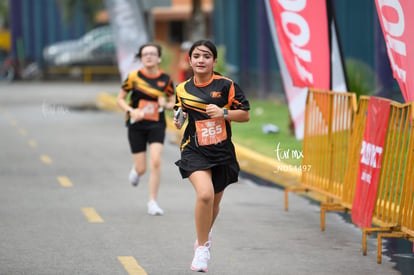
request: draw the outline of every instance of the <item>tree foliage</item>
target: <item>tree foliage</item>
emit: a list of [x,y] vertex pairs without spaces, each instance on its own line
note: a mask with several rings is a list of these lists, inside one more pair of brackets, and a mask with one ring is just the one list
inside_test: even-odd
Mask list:
[[362,95],[370,95],[375,93],[375,74],[372,68],[368,65],[362,61],[357,59],[351,58],[347,58],[345,62],[346,64],[346,71],[348,82],[348,91],[356,93],[358,99]]
[[0,30],[2,27],[7,27],[8,17],[8,12],[9,10],[8,5],[8,1],[0,1],[0,23],[2,23],[5,25],[3,26],[0,24]]

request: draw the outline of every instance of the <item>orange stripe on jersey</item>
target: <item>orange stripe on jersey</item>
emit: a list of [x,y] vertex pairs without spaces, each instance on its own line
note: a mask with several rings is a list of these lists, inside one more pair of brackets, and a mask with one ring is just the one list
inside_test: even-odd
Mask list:
[[137,70],[130,72],[128,75],[127,80],[123,83],[122,88],[124,91],[128,91],[132,89],[133,87],[132,79],[133,80],[136,76],[137,78],[138,72],[138,70]]
[[174,95],[174,90],[171,78],[169,81],[166,89],[165,92],[167,96],[171,96]]
[[192,105],[187,105],[183,104],[184,109],[189,109],[197,111],[202,113],[206,113],[206,105],[204,104],[205,106],[203,108],[199,108],[195,107]]
[[191,109],[203,112],[205,113],[206,108],[208,104],[202,103],[202,99],[189,93],[185,90],[184,86],[186,82],[183,83],[179,84],[176,88],[176,90],[179,106],[181,106],[185,109]]
[[200,101],[201,100],[197,97],[189,93],[185,90],[184,86],[186,82],[182,83],[180,83],[176,88],[177,96],[180,97],[185,98],[191,100],[198,101],[196,100]]
[[[170,96],[174,94],[174,90],[173,88],[172,81],[169,77],[163,80],[160,78],[158,82],[154,76],[149,77],[141,70],[136,70],[128,74],[128,78],[124,81],[122,85],[122,89],[127,92],[134,89],[143,93],[153,98],[165,95]],[[168,86],[164,86],[167,80],[168,79]],[[156,76],[159,77],[162,75],[161,72]],[[140,73],[145,77],[144,78],[140,77]],[[153,84],[149,83],[153,80]]]
[[227,108],[231,107],[235,97],[235,89],[233,81],[230,87],[228,99],[228,104]]
[[190,135],[185,142],[181,145],[181,147],[180,148],[182,152],[187,145],[188,144],[189,144],[191,140],[190,137]]
[[195,109],[199,109],[205,111],[208,104],[200,102],[200,100],[193,100],[185,98],[182,98],[182,106],[185,108],[189,108],[193,107]]
[[142,68],[138,71],[142,72],[140,73],[146,77],[146,78],[151,79],[155,79],[161,76],[162,72],[160,69],[156,75],[148,74],[145,72],[144,68]]
[[154,88],[148,83],[144,80],[137,76],[133,81],[134,88],[141,91],[149,96],[153,97],[157,97],[165,95],[164,94],[164,92]]

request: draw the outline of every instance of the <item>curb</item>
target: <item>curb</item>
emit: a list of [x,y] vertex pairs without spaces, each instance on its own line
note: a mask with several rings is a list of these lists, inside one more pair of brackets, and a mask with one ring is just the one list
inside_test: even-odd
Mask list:
[[122,110],[118,105],[114,96],[110,95],[111,94],[104,92],[99,93],[97,99],[96,104],[97,108],[98,108],[102,110],[117,112],[122,112]]
[[[241,170],[247,173],[270,182],[271,183],[286,188],[286,187],[299,186],[301,179],[301,172],[297,171],[287,164],[265,156],[261,155],[250,149],[235,143],[236,154],[238,159]],[[98,95],[96,104],[98,108],[107,111],[122,112],[121,108],[118,106],[114,97],[106,92],[103,92]],[[177,144],[180,143],[183,130],[177,130],[174,126],[171,119],[167,117],[167,131],[173,134],[174,137],[172,141]]]

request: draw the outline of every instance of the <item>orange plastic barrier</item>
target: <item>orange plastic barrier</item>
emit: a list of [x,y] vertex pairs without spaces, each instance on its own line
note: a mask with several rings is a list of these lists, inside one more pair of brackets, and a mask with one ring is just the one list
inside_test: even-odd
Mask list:
[[303,156],[302,164],[310,168],[302,172],[302,178],[300,187],[289,187],[285,189],[285,209],[288,210],[288,193],[302,191],[314,191],[323,195],[327,201],[341,200],[343,191],[343,182],[346,170],[346,166],[348,161],[348,153],[351,137],[353,124],[353,120],[356,110],[356,96],[352,93],[342,93],[322,90],[310,89],[307,98],[305,116],[305,127],[303,145]]
[[[362,96],[359,100],[357,109],[355,95],[348,93],[337,93],[329,91],[310,90],[307,99],[305,118],[305,133],[303,143],[303,164],[312,168],[303,172],[300,187],[285,188],[286,201],[284,207],[288,209],[287,200],[289,191],[315,191],[324,195],[326,202],[321,202],[321,230],[325,229],[325,211],[332,210],[351,211],[356,187],[359,166],[361,146],[364,134],[369,101],[370,97]],[[363,254],[366,255],[366,242],[367,234],[378,231],[378,244],[377,263],[381,262],[382,238],[399,238],[414,239],[414,124],[414,103],[402,104],[391,102],[390,113],[385,140],[381,169],[372,222],[377,227],[363,228],[362,238]]]
[[[385,152],[380,181],[374,213],[373,223],[379,226],[378,228],[364,228],[363,233],[364,242],[366,239],[366,234],[373,231],[379,231],[378,240],[377,262],[381,264],[382,244],[383,237],[414,239],[414,186],[413,182],[414,170],[413,159],[414,161],[414,137],[413,120],[414,116],[412,103],[402,105],[397,103],[392,103],[389,125],[387,131]],[[363,251],[366,255],[366,243]]]
[[[388,235],[391,232],[399,232],[401,221],[403,205],[402,195],[404,179],[407,174],[404,173],[406,168],[412,164],[406,162],[409,150],[408,150],[411,132],[412,110],[412,104],[406,104],[403,105],[392,101],[385,143],[384,146],[383,159],[381,167],[381,173],[379,181],[375,207],[372,220],[376,227],[368,227],[362,229],[362,245],[363,255],[367,254],[367,234],[374,232],[387,232]],[[368,102],[369,97],[362,97],[359,102]],[[359,156],[352,162],[359,163]],[[365,107],[360,110],[364,112]],[[379,252],[381,246],[378,246]]]
[[320,217],[321,220],[320,225],[322,231],[325,231],[325,211],[342,211],[347,212],[351,210],[355,193],[358,171],[360,153],[366,121],[369,98],[367,97],[361,97],[358,102],[358,108],[355,114],[353,122],[351,137],[348,150],[348,159],[346,167],[346,172],[343,181],[343,190],[342,195],[339,201],[331,203],[322,203]]

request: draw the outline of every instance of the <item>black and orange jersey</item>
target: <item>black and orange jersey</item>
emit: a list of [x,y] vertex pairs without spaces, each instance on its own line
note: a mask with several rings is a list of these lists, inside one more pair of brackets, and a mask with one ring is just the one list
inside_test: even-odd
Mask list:
[[212,77],[208,82],[201,85],[196,84],[193,77],[186,81],[179,84],[176,88],[176,101],[175,108],[182,107],[183,111],[188,113],[188,123],[186,127],[181,145],[181,150],[188,149],[199,152],[212,161],[217,161],[221,163],[225,163],[234,158],[234,148],[231,142],[231,125],[229,120],[225,120],[227,139],[218,143],[205,146],[200,146],[197,140],[196,121],[211,119],[206,112],[207,105],[214,104],[222,108],[233,110],[237,109],[246,110],[250,109],[249,103],[240,87],[229,78],[214,73]]
[[[161,71],[156,75],[152,76],[147,74],[141,69],[139,70],[135,70],[128,74],[127,78],[123,81],[122,85],[122,89],[126,92],[131,92],[130,97],[131,101],[130,105],[134,108],[138,108],[140,100],[144,100],[158,102],[158,97],[163,96],[170,96],[174,95],[174,85],[169,75]],[[160,114],[160,122],[165,123],[165,116],[163,110]],[[155,123],[152,121],[143,120],[136,124]]]

